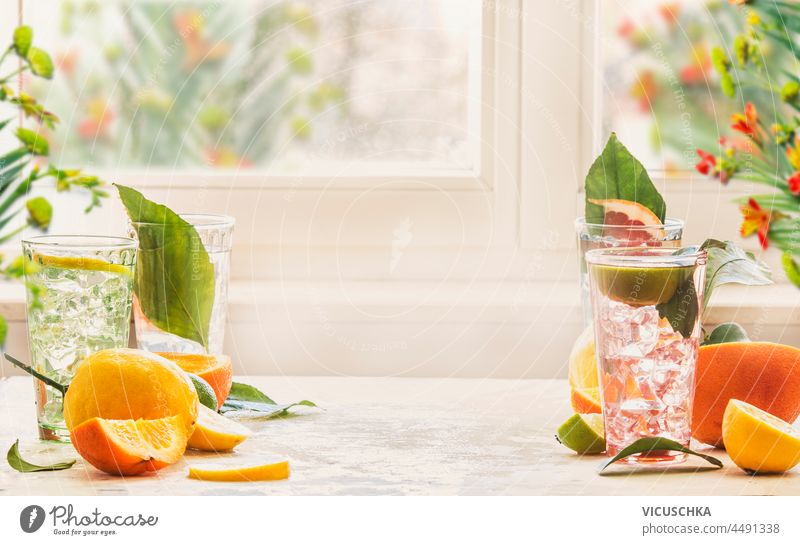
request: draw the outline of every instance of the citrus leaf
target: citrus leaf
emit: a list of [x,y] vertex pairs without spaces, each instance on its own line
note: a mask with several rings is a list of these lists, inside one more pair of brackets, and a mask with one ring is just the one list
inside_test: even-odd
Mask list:
[[39,465],[28,462],[23,459],[19,451],[19,440],[17,440],[8,451],[7,456],[7,461],[11,468],[24,473],[46,471],[54,471],[67,469],[71,467],[76,463],[75,459],[50,465],[44,466]]
[[53,63],[48,53],[36,47],[31,47],[27,53],[27,59],[30,64],[32,72],[36,75],[48,79],[52,78],[54,67]]
[[272,404],[276,404],[275,401],[255,387],[247,384],[233,382],[231,388],[228,399],[242,401],[251,401]]
[[706,307],[713,291],[718,286],[730,283],[736,283],[746,285],[765,285],[772,284],[771,273],[769,267],[752,253],[744,250],[731,241],[720,241],[712,239],[708,239],[699,247],[707,251],[708,256],[706,270],[704,305]]
[[207,252],[195,228],[167,207],[146,199],[140,192],[128,187],[115,184],[123,204],[137,232],[139,243],[134,289],[140,308],[147,319],[166,332],[197,342],[208,350],[208,332],[215,292],[215,271]]
[[234,411],[250,411],[259,413],[259,417],[270,418],[287,414],[289,408],[300,406],[316,407],[317,405],[311,401],[305,400],[288,404],[279,404],[275,402],[268,396],[253,386],[241,383],[233,382],[230,394],[221,408],[219,412],[224,413]]
[[800,287],[800,267],[789,251],[783,253],[782,258],[782,264],[788,279],[796,286]]
[[31,27],[23,25],[16,28],[13,34],[13,45],[17,54],[23,58],[27,56],[32,43],[33,33]]
[[602,206],[594,204],[589,200],[604,199],[622,199],[636,202],[649,209],[663,222],[665,218],[666,208],[664,201],[642,164],[632,155],[618,139],[615,133],[611,133],[605,148],[591,166],[585,180],[585,219],[587,223],[603,223],[604,215]]
[[623,449],[615,456],[602,464],[597,473],[601,473],[607,468],[614,463],[635,454],[646,453],[654,451],[663,451],[667,450],[676,451],[699,457],[707,461],[718,468],[723,468],[723,463],[718,459],[711,456],[696,452],[670,439],[659,437],[647,437],[638,440]]

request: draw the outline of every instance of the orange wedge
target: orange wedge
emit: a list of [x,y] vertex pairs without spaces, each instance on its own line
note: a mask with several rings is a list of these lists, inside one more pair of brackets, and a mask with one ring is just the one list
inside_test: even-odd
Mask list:
[[230,392],[232,381],[232,363],[229,356],[222,355],[189,354],[169,352],[162,352],[158,355],[174,362],[186,372],[194,374],[207,381],[214,391],[218,402],[217,408],[219,409],[227,398]]
[[142,473],[156,471],[181,459],[187,445],[188,435],[181,415],[150,420],[112,420],[95,417],[80,424],[71,431],[70,438],[78,453],[88,462],[99,470],[115,475],[137,475]]

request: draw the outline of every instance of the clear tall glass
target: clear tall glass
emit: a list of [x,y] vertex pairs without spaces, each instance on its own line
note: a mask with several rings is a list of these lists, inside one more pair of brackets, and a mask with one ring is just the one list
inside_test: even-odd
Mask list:
[[[695,367],[701,334],[701,316],[706,259],[706,253],[695,248],[677,249],[628,248],[624,249],[598,249],[587,252],[586,259],[589,269],[600,389],[608,455],[613,456],[636,440],[645,437],[665,437],[688,447],[691,434],[691,415],[694,392]],[[626,458],[629,463],[670,463],[683,461],[685,454],[660,451]]]
[[[230,255],[232,247],[232,237],[235,220],[231,216],[203,214],[181,214],[182,218],[188,222],[197,232],[213,266],[215,275],[214,298],[207,337],[208,341],[208,353],[221,354],[223,349],[227,311],[227,297],[230,272]],[[135,293],[134,298],[134,319],[137,344],[140,349],[157,352],[206,353],[206,348],[199,342],[165,331],[152,322],[144,313]],[[138,222],[129,222],[129,232],[132,237],[137,238],[146,231],[155,234],[164,229],[162,224]],[[149,280],[158,283],[168,282],[174,273],[166,263],[160,273]],[[142,263],[148,259],[148,250],[140,248]],[[157,285],[154,292],[166,294],[166,290]],[[161,300],[151,304],[169,305],[171,301]],[[191,263],[185,263],[181,266],[190,267]],[[189,251],[190,259],[193,254]]]
[[579,217],[575,222],[575,226],[577,235],[580,278],[584,326],[588,326],[591,322],[592,312],[589,291],[589,282],[585,257],[586,252],[593,249],[606,248],[647,247],[664,247],[675,248],[680,246],[684,227],[684,221],[672,218],[667,218],[663,225],[657,226],[633,225],[620,225],[587,223],[584,217]]
[[[138,244],[132,239],[119,237],[46,235],[29,238],[22,241],[27,301],[27,322],[32,365],[35,370],[62,384],[69,383],[78,364],[88,355],[103,349],[128,347],[134,269]],[[37,417],[40,439],[68,441],[69,435],[64,423],[62,393],[35,378]]]

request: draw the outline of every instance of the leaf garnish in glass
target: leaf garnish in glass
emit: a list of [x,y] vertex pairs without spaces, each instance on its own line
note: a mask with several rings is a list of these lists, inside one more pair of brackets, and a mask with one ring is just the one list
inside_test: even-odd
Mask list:
[[142,312],[147,319],[164,331],[200,343],[207,351],[209,326],[214,299],[215,273],[207,252],[195,228],[177,214],[165,206],[146,199],[139,191],[115,183],[123,204],[137,232],[139,247],[134,285],[134,291]]

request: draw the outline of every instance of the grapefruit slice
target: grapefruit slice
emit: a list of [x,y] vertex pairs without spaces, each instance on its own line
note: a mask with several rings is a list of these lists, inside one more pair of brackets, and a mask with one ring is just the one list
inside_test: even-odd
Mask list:
[[95,417],[80,424],[71,431],[70,438],[77,451],[85,460],[98,469],[110,474],[127,476],[156,471],[181,459],[186,447],[189,436],[181,415],[150,420],[112,420]]
[[637,202],[621,199],[589,199],[592,204],[602,206],[604,210],[604,224],[610,226],[605,229],[604,235],[626,240],[635,241],[661,240],[665,236],[660,219],[651,210]]
[[593,388],[571,389],[571,397],[570,399],[573,410],[580,414],[593,414],[602,412],[600,397],[599,386]]

